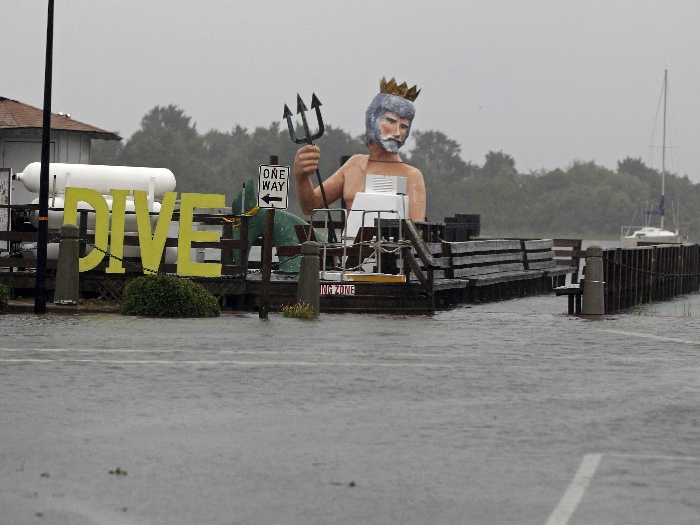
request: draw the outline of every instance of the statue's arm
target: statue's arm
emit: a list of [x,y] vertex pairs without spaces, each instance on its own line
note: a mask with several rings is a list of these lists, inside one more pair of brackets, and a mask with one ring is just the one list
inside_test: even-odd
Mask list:
[[411,168],[411,172],[407,182],[407,192],[409,199],[409,216],[412,221],[423,222],[426,220],[426,192],[424,180],[422,173],[417,168]]
[[[295,188],[298,202],[303,213],[309,215],[313,210],[325,207],[320,187],[314,188],[311,177],[318,167],[320,156],[320,149],[314,145],[308,145],[299,149],[296,154],[294,164]],[[342,196],[344,176],[341,169],[323,182],[323,186],[329,206]]]

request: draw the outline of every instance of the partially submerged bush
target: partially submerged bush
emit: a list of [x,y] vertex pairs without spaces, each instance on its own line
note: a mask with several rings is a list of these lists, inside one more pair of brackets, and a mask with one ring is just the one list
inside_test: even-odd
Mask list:
[[120,306],[121,314],[132,315],[166,317],[216,317],[220,315],[220,307],[215,296],[206,290],[201,284],[188,280],[166,275],[144,275],[133,280],[126,286],[123,300]]
[[282,305],[282,312],[284,317],[292,318],[296,318],[311,319],[315,318],[315,314],[312,306],[308,304],[303,301],[300,301],[295,304],[291,305]]
[[0,283],[0,313],[7,311],[8,307],[9,293],[7,287]]

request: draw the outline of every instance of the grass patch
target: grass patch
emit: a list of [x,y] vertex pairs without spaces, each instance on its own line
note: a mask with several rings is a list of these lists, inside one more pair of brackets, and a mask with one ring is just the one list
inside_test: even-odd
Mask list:
[[293,318],[308,319],[312,319],[316,317],[313,307],[309,304],[302,301],[300,301],[295,304],[291,305],[282,305],[282,312],[284,317]]
[[4,313],[8,310],[9,292],[8,288],[4,285],[0,283],[0,313]]

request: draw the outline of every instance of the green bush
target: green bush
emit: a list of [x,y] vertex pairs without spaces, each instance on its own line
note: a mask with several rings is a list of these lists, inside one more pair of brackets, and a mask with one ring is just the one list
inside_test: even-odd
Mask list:
[[9,293],[7,287],[0,283],[0,313],[7,311],[8,305]]
[[200,284],[189,280],[165,275],[144,275],[133,280],[126,286],[123,300],[120,306],[121,313],[125,315],[133,315],[163,317],[216,317],[220,315],[220,307],[216,298]]

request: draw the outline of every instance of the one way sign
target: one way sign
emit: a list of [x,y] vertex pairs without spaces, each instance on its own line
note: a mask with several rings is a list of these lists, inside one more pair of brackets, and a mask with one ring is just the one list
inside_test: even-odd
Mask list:
[[290,168],[286,166],[261,165],[259,169],[258,200],[258,208],[264,208],[287,209],[288,205],[288,185]]

